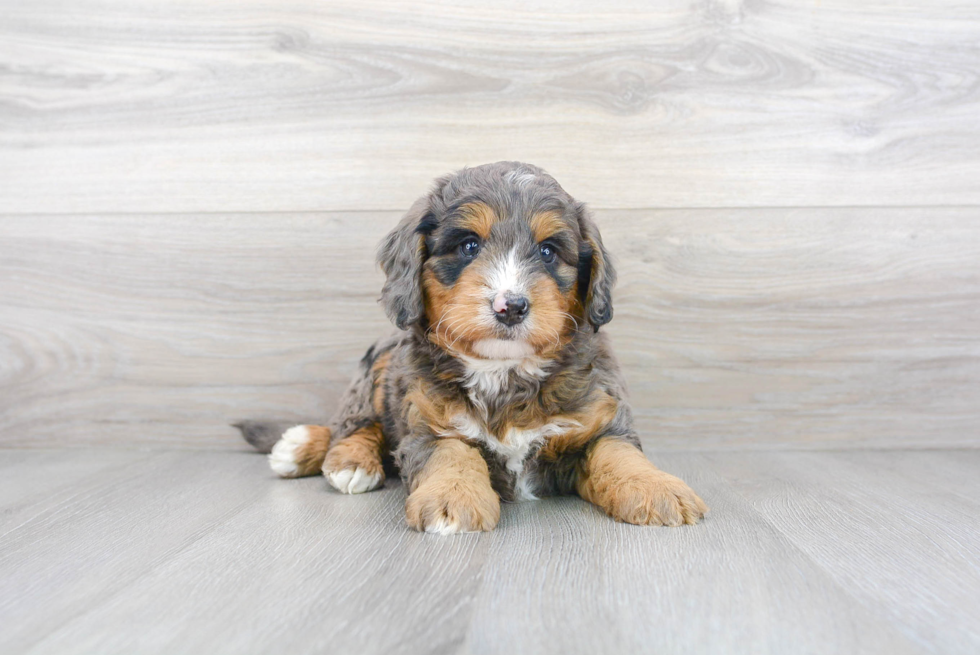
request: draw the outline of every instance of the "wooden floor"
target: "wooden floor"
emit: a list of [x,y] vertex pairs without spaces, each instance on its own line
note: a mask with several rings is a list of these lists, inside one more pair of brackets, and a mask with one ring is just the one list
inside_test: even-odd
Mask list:
[[403,524],[404,489],[395,481],[379,492],[349,498],[329,491],[319,477],[285,482],[274,478],[260,455],[240,452],[0,449],[0,653],[670,653],[976,653],[980,648],[980,450],[666,453],[653,457],[662,467],[686,478],[713,508],[699,526],[670,529],[618,525],[576,497],[505,506],[498,530],[489,534],[442,537],[412,533]]

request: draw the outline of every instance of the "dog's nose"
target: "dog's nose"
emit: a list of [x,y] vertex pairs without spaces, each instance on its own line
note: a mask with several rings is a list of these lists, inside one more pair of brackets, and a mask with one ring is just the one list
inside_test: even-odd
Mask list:
[[504,294],[503,297],[498,296],[493,303],[493,307],[497,320],[509,326],[515,325],[523,321],[529,310],[529,303],[526,297],[508,294]]

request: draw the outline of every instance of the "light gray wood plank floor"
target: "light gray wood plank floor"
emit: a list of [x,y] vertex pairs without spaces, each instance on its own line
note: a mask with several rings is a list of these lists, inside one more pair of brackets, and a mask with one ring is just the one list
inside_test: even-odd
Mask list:
[[322,479],[276,480],[260,455],[239,452],[3,449],[0,456],[0,650],[5,653],[577,653],[975,653],[980,647],[980,450],[779,452],[653,452],[655,462],[688,480],[713,507],[703,524],[676,529],[636,527],[615,523],[576,497],[505,506],[500,525],[494,533],[447,538],[410,532],[402,523],[403,487],[394,480],[378,492],[352,498],[328,491]]

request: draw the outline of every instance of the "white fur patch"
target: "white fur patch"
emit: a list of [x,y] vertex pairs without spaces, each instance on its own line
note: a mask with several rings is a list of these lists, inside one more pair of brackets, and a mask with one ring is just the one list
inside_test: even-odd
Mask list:
[[492,440],[487,442],[490,448],[505,458],[507,468],[517,475],[523,470],[523,464],[528,452],[539,442],[549,437],[562,435],[573,427],[581,425],[574,421],[568,420],[556,422],[548,423],[534,429],[527,430],[523,429],[511,428],[502,441]]
[[[535,353],[534,349],[531,345],[524,341],[497,339],[482,339],[473,343],[473,350],[482,357],[493,360],[522,360],[533,357]],[[515,366],[512,363],[510,367]]]
[[525,187],[531,183],[536,179],[536,175],[520,168],[509,172],[505,175],[505,180],[521,188]]
[[498,294],[512,293],[523,296],[525,292],[523,279],[524,272],[515,247],[510,250],[506,257],[496,260],[490,270],[487,277],[487,285],[489,289],[488,300],[492,301]]
[[451,522],[444,518],[440,518],[425,526],[425,532],[445,536],[462,533],[473,532],[462,530],[460,525],[455,522]]
[[382,477],[379,473],[371,474],[367,473],[364,469],[358,467],[354,469],[348,468],[332,472],[324,471],[324,475],[329,483],[336,489],[342,493],[349,494],[358,494],[373,490],[379,487],[382,481]]
[[522,473],[517,476],[517,479],[515,485],[515,496],[518,501],[536,500],[537,498],[531,489],[531,478]]
[[310,435],[306,425],[297,425],[285,431],[268,456],[269,463],[272,470],[282,478],[292,478],[298,476],[300,472],[297,462],[297,452],[309,443]]
[[461,435],[484,444],[495,454],[504,460],[506,468],[517,476],[515,490],[519,499],[533,499],[534,497],[529,488],[530,481],[523,477],[525,461],[529,452],[540,442],[549,437],[561,435],[574,427],[580,427],[579,423],[570,419],[551,422],[534,429],[523,429],[511,428],[503,438],[499,440],[488,432],[483,424],[469,414],[457,414],[452,419],[453,427]]
[[[469,392],[470,399],[479,406],[485,406],[480,396],[493,396],[498,394],[509,385],[510,375],[513,372],[528,378],[543,379],[547,374],[548,361],[534,356],[519,358],[497,359],[483,359],[459,355],[465,366],[465,376],[463,383]],[[473,345],[481,343],[501,340],[482,340]]]

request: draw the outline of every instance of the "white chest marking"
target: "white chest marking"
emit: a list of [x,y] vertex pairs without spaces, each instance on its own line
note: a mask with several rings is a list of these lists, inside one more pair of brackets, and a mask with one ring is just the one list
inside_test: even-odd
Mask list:
[[483,424],[470,415],[461,413],[454,416],[452,420],[453,426],[458,433],[468,438],[482,443],[492,452],[503,460],[507,469],[516,476],[515,491],[519,499],[533,499],[534,497],[529,488],[529,481],[525,476],[525,462],[530,451],[545,439],[563,434],[572,428],[581,425],[577,422],[569,419],[557,420],[532,429],[511,428],[501,440],[488,432]]
[[485,416],[481,420],[467,413],[458,414],[451,419],[455,433],[481,443],[502,460],[507,469],[516,476],[515,493],[519,499],[534,499],[530,479],[526,476],[525,463],[531,450],[547,438],[560,435],[579,424],[570,420],[556,420],[532,429],[511,428],[507,433],[498,437],[490,433],[486,426],[487,401],[506,389],[514,373],[521,377],[540,380],[546,377],[548,362],[533,355],[533,350],[523,342],[494,340],[477,341],[476,351],[487,359],[459,356],[465,366],[464,386],[472,403]]
[[[546,375],[547,361],[522,351],[512,353],[520,356],[512,358],[504,358],[482,359],[460,355],[465,367],[464,387],[469,391],[470,399],[482,406],[482,397],[490,397],[498,395],[507,387],[512,372],[530,379],[543,379]],[[509,349],[531,348],[522,342],[509,342],[498,340],[481,340],[474,345],[478,351],[505,347]]]

